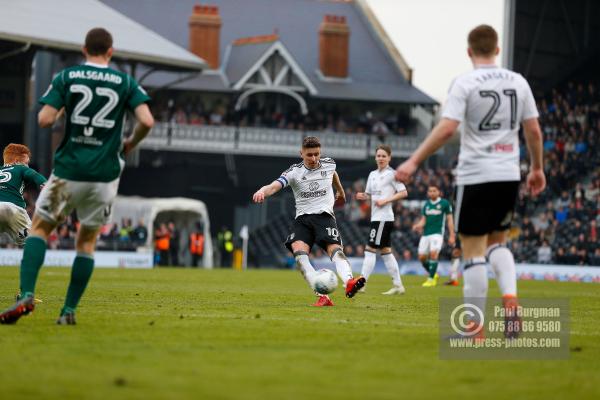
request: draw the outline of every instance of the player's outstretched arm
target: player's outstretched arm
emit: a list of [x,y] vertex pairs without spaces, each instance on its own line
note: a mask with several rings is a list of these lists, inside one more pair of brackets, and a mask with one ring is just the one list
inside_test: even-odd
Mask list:
[[542,132],[537,118],[532,118],[527,120],[523,121],[524,135],[530,158],[530,171],[527,178],[527,187],[534,196],[542,192],[546,185],[546,180],[543,167],[543,145]]
[[402,190],[404,191],[397,192],[392,196],[386,199],[377,200],[374,204],[378,207],[382,207],[386,205],[386,204],[393,203],[400,200],[405,198],[408,196],[408,192],[406,190]]
[[147,104],[144,103],[137,106],[134,111],[137,121],[137,123],[134,129],[133,134],[124,140],[124,151],[126,155],[133,150],[148,134],[154,125],[154,119]]
[[442,118],[438,124],[433,129],[429,135],[425,140],[412,155],[412,156],[398,167],[396,173],[396,180],[403,182],[407,181],[410,176],[412,176],[420,164],[426,159],[433,154],[445,144],[449,141],[458,127],[459,121],[446,118]]
[[45,104],[41,109],[38,114],[38,123],[39,127],[44,128],[51,127],[62,114],[59,110],[52,106]]
[[271,196],[281,190],[283,186],[280,182],[276,180],[270,184],[262,187],[254,193],[253,198],[254,203],[263,203],[266,198]]

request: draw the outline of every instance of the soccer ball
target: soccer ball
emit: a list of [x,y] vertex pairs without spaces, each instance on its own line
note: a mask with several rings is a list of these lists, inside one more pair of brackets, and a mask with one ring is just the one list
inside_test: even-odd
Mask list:
[[317,271],[313,280],[313,288],[317,293],[325,295],[334,292],[338,284],[338,279],[335,273],[329,269],[322,269]]

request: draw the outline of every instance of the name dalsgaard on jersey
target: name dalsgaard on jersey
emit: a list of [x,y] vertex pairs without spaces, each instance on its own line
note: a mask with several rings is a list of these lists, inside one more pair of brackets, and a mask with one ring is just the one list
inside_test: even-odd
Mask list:
[[108,72],[87,70],[73,70],[68,72],[68,77],[71,79],[85,79],[97,81],[101,81],[108,82],[116,84],[122,84],[122,77],[112,73]]

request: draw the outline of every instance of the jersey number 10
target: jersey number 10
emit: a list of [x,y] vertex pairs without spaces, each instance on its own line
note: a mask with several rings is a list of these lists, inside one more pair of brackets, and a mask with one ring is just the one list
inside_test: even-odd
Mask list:
[[[501,125],[499,122],[492,122],[493,119],[501,104],[501,97],[498,92],[491,90],[479,91],[480,96],[483,98],[487,97],[492,98],[493,102],[492,106],[478,126],[480,131],[488,131],[500,129]],[[506,89],[501,92],[510,99],[510,128],[514,130],[516,125],[517,103],[517,94],[515,89]]]
[[[91,126],[99,128],[105,128],[109,129],[114,127],[116,121],[107,119],[106,117],[117,105],[119,101],[119,95],[112,89],[104,87],[95,87],[95,94],[99,96],[106,97],[108,100],[106,104],[91,118]],[[72,114],[70,120],[74,124],[87,126],[90,122],[90,117],[81,115],[84,109],[89,106],[93,99],[94,94],[90,88],[84,85],[78,84],[73,84],[69,89],[71,93],[79,93],[83,96],[75,106]],[[87,134],[88,130],[84,130],[84,134],[90,136],[93,131],[89,130],[90,134]]]

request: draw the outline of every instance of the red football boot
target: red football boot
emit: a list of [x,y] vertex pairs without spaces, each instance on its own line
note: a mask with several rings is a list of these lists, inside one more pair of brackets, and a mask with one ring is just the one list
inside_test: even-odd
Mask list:
[[319,298],[315,304],[312,305],[316,307],[334,306],[334,305],[329,296],[325,295],[319,295]]
[[519,337],[521,330],[522,321],[518,313],[519,304],[516,296],[512,295],[505,295],[502,300],[505,311],[505,329],[504,336],[508,339],[514,339]]
[[363,288],[366,283],[366,279],[362,276],[358,276],[357,278],[353,278],[348,281],[346,285],[345,291],[346,297],[351,298],[362,288]]

